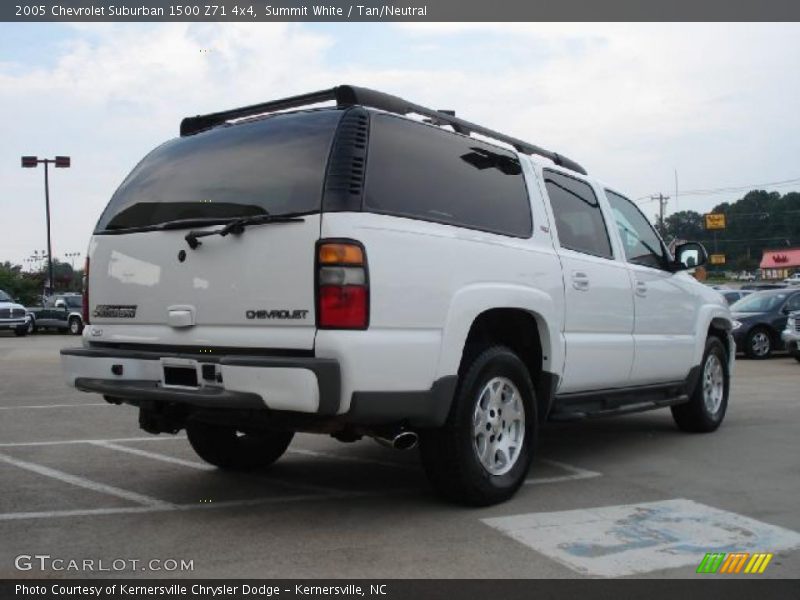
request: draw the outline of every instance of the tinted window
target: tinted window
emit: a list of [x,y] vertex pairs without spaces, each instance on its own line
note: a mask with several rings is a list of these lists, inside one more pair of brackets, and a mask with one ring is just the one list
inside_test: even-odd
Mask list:
[[757,292],[746,297],[734,303],[731,307],[731,311],[742,312],[770,312],[785,302],[788,294],[782,293],[777,294],[768,292]]
[[370,128],[370,143],[367,165],[365,207],[370,211],[427,220],[520,237],[530,237],[532,230],[530,206],[520,165],[514,153],[476,140],[396,117],[378,114],[373,116]]
[[666,263],[666,255],[662,244],[657,234],[644,215],[629,199],[607,189],[606,194],[613,212],[622,242],[626,258],[629,262],[656,268],[663,268]]
[[791,297],[789,301],[787,302],[787,306],[788,310],[793,311],[800,310],[800,293]]
[[555,218],[560,245],[565,248],[601,257],[612,258],[612,253],[610,243],[604,220],[594,190],[585,182],[550,171],[544,170],[545,183]]
[[116,191],[97,226],[98,231],[147,226],[180,219],[221,218],[263,214],[309,213],[320,210],[323,181],[330,147],[341,112],[329,110],[279,115],[256,121],[221,127],[191,136],[174,139],[157,148],[141,161]]

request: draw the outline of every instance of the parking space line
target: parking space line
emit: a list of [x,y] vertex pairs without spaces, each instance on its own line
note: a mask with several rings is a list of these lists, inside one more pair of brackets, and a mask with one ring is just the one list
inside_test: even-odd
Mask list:
[[547,459],[539,459],[539,462],[545,463],[562,469],[570,473],[569,475],[546,477],[533,477],[525,480],[525,485],[547,484],[575,480],[591,478],[602,476],[602,473],[581,468],[558,461]]
[[354,492],[345,494],[330,494],[326,495],[314,494],[301,494],[289,496],[256,498],[252,499],[190,504],[168,504],[149,506],[125,507],[25,512],[0,513],[0,521],[75,517],[149,513],[179,511],[188,511],[279,504],[325,500],[334,500],[349,499],[364,496],[375,495],[375,492]]
[[34,405],[8,406],[0,406],[0,410],[12,410],[35,409],[65,408],[80,407],[114,406],[112,404],[104,402],[102,403],[86,403],[64,404]]
[[19,459],[0,453],[0,461],[17,467],[79,487],[85,488],[96,492],[111,495],[143,505],[151,507],[160,507],[165,508],[174,506],[173,504],[148,496],[90,480],[54,469]]
[[[88,444],[100,447],[106,448],[160,461],[205,471],[216,470],[216,468],[208,464],[197,461],[193,461],[182,459],[159,453],[121,445],[108,441],[93,441]],[[334,494],[346,494],[351,492],[340,488],[303,483],[289,482],[278,478],[261,475],[261,478],[286,487],[325,495]]]
[[186,436],[160,437],[156,436],[140,437],[114,438],[110,439],[84,439],[62,440],[49,440],[30,442],[20,442],[0,443],[0,447],[26,447],[49,446],[62,445],[89,444],[97,442],[108,443],[117,443],[147,441],[163,441],[186,440]]
[[211,470],[215,469],[211,465],[199,462],[182,459],[163,454],[132,447],[122,445],[109,441],[93,441],[88,444],[114,450],[161,461],[200,470]]

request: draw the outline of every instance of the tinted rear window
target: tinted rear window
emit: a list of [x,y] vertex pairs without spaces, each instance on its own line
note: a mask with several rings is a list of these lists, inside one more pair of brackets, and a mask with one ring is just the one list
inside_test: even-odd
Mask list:
[[366,181],[365,208],[370,211],[443,223],[518,237],[530,237],[532,230],[530,206],[520,164],[514,153],[480,141],[389,115],[376,114],[372,117]]
[[320,210],[323,183],[329,152],[341,111],[327,110],[277,115],[266,119],[218,128],[192,136],[172,140],[156,148],[139,163],[117,190],[97,224],[97,232],[147,226],[180,219],[236,217],[269,213],[274,215],[316,212]]

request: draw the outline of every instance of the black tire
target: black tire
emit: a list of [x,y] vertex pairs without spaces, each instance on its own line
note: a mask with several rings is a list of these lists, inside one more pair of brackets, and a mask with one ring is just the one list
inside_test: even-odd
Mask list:
[[277,431],[241,434],[234,428],[216,425],[190,420],[186,428],[190,444],[199,457],[211,464],[225,470],[249,470],[266,467],[272,464],[282,456],[291,442],[294,433],[289,431]]
[[83,330],[83,326],[82,319],[76,316],[70,318],[68,322],[68,331],[73,335],[81,335]]
[[27,330],[28,334],[32,334],[36,333],[37,329],[36,323],[34,318],[31,318],[27,326]]
[[[727,353],[724,345],[719,338],[712,336],[706,340],[705,352],[703,356],[702,369],[699,380],[688,402],[671,408],[673,417],[678,427],[684,431],[702,433],[713,432],[720,426],[726,414],[730,387],[730,378]],[[708,371],[713,370],[712,364],[715,359],[720,363],[722,378],[722,395],[717,408],[713,411],[706,401]]]
[[19,337],[24,337],[28,334],[28,330],[27,326],[23,326],[25,327],[20,327],[15,329],[14,331],[16,336]]
[[[772,334],[768,328],[757,326],[750,331],[746,337],[745,344],[745,353],[750,359],[762,360],[770,357],[774,348],[774,342]],[[763,340],[766,345],[766,350],[761,350],[762,346],[754,347],[756,344],[756,339]]]
[[[486,506],[502,502],[514,495],[527,476],[534,454],[538,425],[534,387],[526,366],[509,348],[494,346],[479,352],[462,370],[448,420],[442,428],[420,431],[420,451],[425,472],[436,491],[446,499],[462,504],[474,506]],[[480,436],[476,435],[474,421],[479,402],[487,397],[481,394],[489,382],[497,378],[510,381],[519,391],[525,432],[521,436],[521,445],[514,455],[515,459],[507,462],[513,465],[506,473],[493,474],[481,463],[477,447]],[[508,433],[505,422],[499,422],[502,411],[498,411],[493,425],[487,422],[487,427],[497,427],[498,440]]]

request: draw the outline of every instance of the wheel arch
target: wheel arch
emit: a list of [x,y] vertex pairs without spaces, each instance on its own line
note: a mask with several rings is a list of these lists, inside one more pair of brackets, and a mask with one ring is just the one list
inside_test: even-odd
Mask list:
[[552,398],[563,363],[563,350],[560,344],[560,327],[555,306],[551,298],[542,292],[519,286],[488,286],[464,290],[455,296],[448,315],[437,372],[438,377],[459,374],[465,361],[474,348],[494,344],[504,345],[516,352],[527,366],[533,380],[537,395],[539,418],[545,419],[552,403]]

